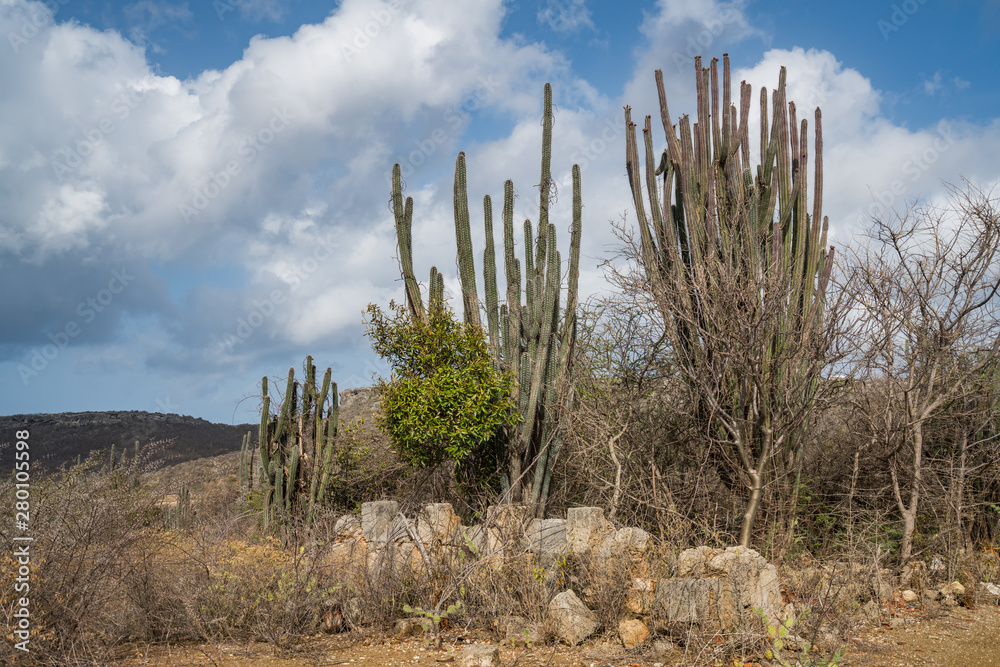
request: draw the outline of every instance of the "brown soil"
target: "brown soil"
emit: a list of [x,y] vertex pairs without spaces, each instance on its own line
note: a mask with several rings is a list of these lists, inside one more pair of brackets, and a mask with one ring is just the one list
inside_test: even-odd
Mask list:
[[850,642],[848,656],[853,664],[869,667],[898,667],[914,665],[933,665],[945,667],[1000,667],[1000,606],[980,605],[973,609],[956,608],[948,610],[933,608],[907,618],[910,614],[902,613],[891,629],[887,627],[866,632]]
[[[455,663],[466,645],[491,643],[488,639],[453,636],[442,642],[442,648],[429,647],[422,639],[412,638],[403,640],[365,638],[359,635],[348,634],[334,637],[318,636],[308,640],[289,651],[281,652],[267,645],[227,645],[223,643],[214,645],[161,647],[134,650],[134,656],[115,663],[114,667],[324,667],[339,665],[354,667],[403,667],[446,667]],[[551,647],[527,648],[500,647],[501,664],[528,667],[589,667],[600,658],[589,658],[587,648]]]
[[[113,667],[331,667],[335,665],[350,667],[450,667],[469,644],[487,644],[496,641],[486,636],[452,634],[445,636],[440,649],[429,646],[420,638],[398,639],[376,638],[358,632],[331,636],[321,635],[307,640],[286,652],[263,644],[247,645],[225,644],[141,648],[134,646]],[[879,629],[869,629],[849,638],[844,664],[862,667],[907,667],[915,665],[932,665],[946,667],[1000,667],[1000,607],[983,605],[971,610],[962,608],[948,609],[934,606],[924,610],[914,607],[899,607],[893,610],[893,628],[888,624]],[[685,659],[680,650],[658,655],[636,651],[626,652],[612,642],[599,640],[580,647],[550,646],[527,648],[500,647],[501,666],[508,667],[641,667],[700,664],[693,655]],[[702,664],[716,665],[715,659]]]

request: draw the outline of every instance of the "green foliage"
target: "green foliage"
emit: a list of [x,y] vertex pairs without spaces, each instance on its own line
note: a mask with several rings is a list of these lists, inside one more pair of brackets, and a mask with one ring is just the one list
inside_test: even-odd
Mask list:
[[771,619],[761,609],[753,609],[765,624],[770,646],[764,650],[764,658],[784,667],[800,666],[805,667],[826,667],[840,664],[844,659],[846,647],[840,646],[829,659],[824,659],[809,655],[811,648],[810,644],[801,638],[797,638],[800,646],[800,654],[791,662],[781,655],[785,648],[785,643],[795,626],[800,624],[811,613],[810,609],[806,607],[798,617],[791,617],[781,622]]
[[509,374],[499,372],[494,365],[482,329],[472,324],[457,322],[451,312],[439,304],[432,306],[424,319],[414,318],[409,311],[393,302],[389,305],[395,313],[391,319],[375,305],[369,305],[367,312],[369,317],[368,334],[373,339],[373,349],[389,362],[393,369],[391,381],[380,379],[377,385],[382,408],[377,421],[387,433],[401,456],[416,467],[434,466],[446,460],[462,461],[478,448],[492,441],[502,428],[516,423],[517,417],[512,399],[512,380]]
[[[514,185],[509,179],[504,183],[503,226],[503,267],[506,280],[506,303],[500,303],[492,201],[488,194],[483,199],[485,250],[483,254],[484,300],[479,299],[471,238],[465,154],[457,154],[454,183],[454,215],[464,323],[483,328],[479,304],[484,305],[487,344],[495,366],[509,371],[512,378],[511,398],[520,417],[516,428],[505,429],[497,442],[503,469],[498,483],[510,502],[529,504],[539,514],[544,513],[553,467],[560,450],[574,391],[571,379],[573,370],[582,218],[581,176],[578,164],[572,167],[572,222],[565,302],[562,301],[562,265],[556,242],[556,226],[549,221],[549,207],[556,186],[551,174],[551,150],[553,117],[551,84],[545,84],[543,96],[542,153],[537,228],[525,219],[523,265],[515,252],[514,225]],[[403,198],[401,168],[397,162],[392,173],[392,206],[396,223],[400,266],[404,280],[408,313],[415,320],[424,320],[427,314],[413,269],[412,246],[413,197]],[[432,266],[428,293],[429,309],[440,306],[443,292],[443,276]],[[497,468],[483,461],[473,463],[477,469]]]
[[[423,619],[429,619],[433,625],[431,628],[427,628],[424,621],[421,622],[422,628],[426,634],[429,630],[433,635],[435,647],[440,647],[441,641],[440,632],[441,626],[441,622],[460,614],[463,610],[463,605],[461,601],[457,601],[453,604],[449,605],[445,611],[440,611],[439,607],[433,610],[425,610],[420,607],[412,607],[408,605],[403,606],[404,613],[412,614]],[[428,638],[425,633],[424,641],[428,644]]]

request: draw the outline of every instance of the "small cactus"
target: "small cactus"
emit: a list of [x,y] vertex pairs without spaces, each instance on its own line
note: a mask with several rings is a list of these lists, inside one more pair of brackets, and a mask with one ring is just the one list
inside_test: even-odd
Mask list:
[[[316,512],[327,492],[335,440],[339,424],[337,383],[332,382],[332,370],[327,368],[321,387],[317,389],[316,370],[311,356],[306,359],[304,383],[296,382],[294,368],[290,368],[284,398],[276,415],[271,414],[267,378],[262,378],[262,412],[259,441],[259,467],[258,484],[263,487],[263,524],[266,530],[274,519],[304,518],[310,524],[315,520]],[[253,466],[249,464],[240,476],[251,480]],[[246,452],[251,451],[248,434],[244,441]]]

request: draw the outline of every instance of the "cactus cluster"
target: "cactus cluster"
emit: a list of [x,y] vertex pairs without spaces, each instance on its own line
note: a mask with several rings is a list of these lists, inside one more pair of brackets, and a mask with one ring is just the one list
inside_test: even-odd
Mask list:
[[[514,231],[514,185],[509,179],[504,183],[503,238],[506,302],[499,302],[491,197],[483,197],[485,237],[484,270],[486,335],[497,368],[513,375],[513,399],[523,419],[507,433],[507,471],[502,475],[505,495],[512,502],[528,504],[541,514],[547,497],[552,468],[561,444],[562,430],[560,423],[572,403],[571,375],[576,326],[582,209],[580,169],[577,164],[572,167],[573,206],[568,281],[564,311],[560,312],[561,278],[561,257],[556,245],[556,228],[549,220],[549,205],[554,182],[551,176],[552,90],[547,82],[544,97],[540,200],[537,230],[529,219],[524,221],[524,264],[516,255]],[[454,215],[460,281],[465,322],[483,328],[470,229],[465,153],[457,154],[454,182]],[[401,168],[397,162],[392,173],[392,199],[406,299],[411,317],[423,319],[426,315],[412,259],[412,197],[402,198]],[[440,307],[443,302],[443,276],[432,266],[428,294],[429,308]]]
[[[795,102],[786,100],[786,70],[782,66],[769,111],[767,89],[761,89],[759,163],[751,152],[748,130],[752,92],[749,83],[741,82],[739,108],[732,102],[729,60],[725,55],[721,88],[716,58],[706,69],[696,57],[697,121],[693,125],[685,114],[675,126],[669,114],[661,70],[656,72],[660,111],[667,144],[657,167],[649,115],[643,129],[645,164],[640,163],[630,107],[625,107],[627,170],[641,237],[641,262],[664,319],[679,366],[704,404],[704,411],[743,468],[752,495],[741,543],[748,543],[750,526],[770,469],[774,478],[788,480],[801,459],[801,437],[823,359],[821,328],[834,248],[826,249],[828,219],[822,215],[822,134],[820,109],[815,111],[812,211],[807,204],[808,122],[797,123]],[[644,202],[642,180],[649,200]],[[742,333],[753,326],[753,335]]]
[[[277,521],[282,522],[297,519],[312,523],[327,491],[335,440],[339,424],[337,384],[331,381],[332,371],[328,367],[320,386],[316,381],[316,369],[311,356],[306,358],[305,381],[296,383],[294,367],[289,369],[286,389],[280,409],[272,417],[267,378],[262,379],[262,404],[259,444],[259,467],[256,481],[263,497],[263,522],[266,529]],[[240,470],[251,485],[253,480],[253,466],[248,465]],[[249,449],[249,441],[243,443]]]
[[[797,127],[795,102],[786,101],[786,70],[781,67],[778,87],[773,94],[772,116],[769,129],[767,89],[760,90],[760,161],[753,172],[748,132],[752,86],[742,81],[739,113],[732,102],[729,60],[724,56],[721,115],[719,110],[720,94],[717,59],[713,59],[710,68],[702,68],[700,56],[696,58],[698,121],[691,126],[688,116],[680,118],[680,137],[670,119],[661,70],[655,73],[667,146],[656,168],[649,116],[644,120],[645,176],[650,214],[645,213],[635,130],[629,106],[625,106],[627,169],[640,228],[644,265],[651,282],[682,281],[700,267],[719,262],[739,262],[748,277],[775,273],[790,274],[787,316],[789,326],[799,330],[821,316],[832,263],[833,247],[825,251],[829,219],[822,215],[822,137],[820,108],[815,109],[815,162],[812,215],[807,208],[807,119]],[[690,354],[700,354],[690,332],[681,335]],[[690,312],[695,312],[705,295],[689,291]],[[662,175],[662,193],[656,177]]]

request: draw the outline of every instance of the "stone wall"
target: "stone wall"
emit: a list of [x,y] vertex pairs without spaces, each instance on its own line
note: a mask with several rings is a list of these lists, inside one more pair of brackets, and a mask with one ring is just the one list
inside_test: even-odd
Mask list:
[[[529,517],[525,507],[507,505],[490,507],[484,523],[465,527],[449,503],[429,504],[411,518],[403,517],[395,500],[363,503],[361,517],[344,517],[336,528],[342,537],[332,556],[341,563],[367,558],[368,568],[399,567],[421,568],[425,558],[436,562],[460,551],[470,558],[499,558],[531,551],[543,566],[552,566],[570,556],[593,559],[616,559],[620,565],[630,568],[631,586],[622,592],[630,618],[622,618],[622,640],[645,636],[639,627],[661,627],[665,624],[682,624],[710,631],[731,629],[755,617],[755,608],[774,618],[782,613],[776,568],[751,549],[740,547],[717,549],[702,547],[686,550],[664,562],[654,551],[654,539],[643,529],[632,527],[615,528],[597,507],[569,508],[566,519],[538,519]],[[559,592],[550,603],[548,612],[558,636],[568,643],[577,644],[598,629],[597,619],[572,590]]]

